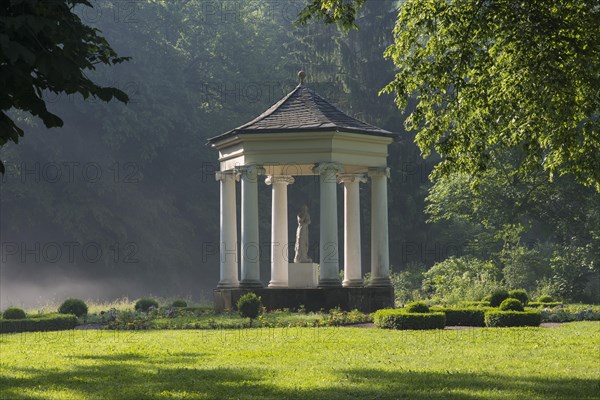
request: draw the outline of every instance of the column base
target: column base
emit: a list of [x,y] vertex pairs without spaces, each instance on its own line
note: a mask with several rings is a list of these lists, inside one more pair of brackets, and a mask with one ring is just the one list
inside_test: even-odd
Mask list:
[[241,288],[263,288],[263,283],[257,280],[241,280],[239,286]]
[[225,281],[219,281],[217,285],[217,289],[238,288],[239,286],[239,282],[237,281],[229,281],[223,280]]
[[318,288],[326,288],[337,287],[341,287],[341,284],[339,279],[320,279],[318,283]]
[[286,282],[270,281],[268,285],[268,288],[286,288],[288,287],[288,283]]
[[361,279],[352,279],[348,280],[344,280],[342,283],[342,286],[345,287],[363,287],[363,280]]
[[368,287],[389,287],[391,286],[391,282],[389,278],[381,278],[377,277],[375,278],[371,278]]

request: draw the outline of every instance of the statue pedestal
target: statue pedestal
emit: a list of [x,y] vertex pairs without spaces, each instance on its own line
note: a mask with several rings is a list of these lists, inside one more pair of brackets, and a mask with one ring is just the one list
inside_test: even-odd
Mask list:
[[312,263],[288,263],[288,288],[317,288],[318,284],[318,264]]

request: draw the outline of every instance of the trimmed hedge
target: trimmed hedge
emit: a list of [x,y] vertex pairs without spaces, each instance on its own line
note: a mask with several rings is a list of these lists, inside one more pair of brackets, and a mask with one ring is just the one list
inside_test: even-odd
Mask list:
[[508,291],[507,291],[503,289],[499,289],[494,291],[491,295],[489,302],[492,307],[499,307],[502,302],[503,301],[509,297]]
[[541,323],[542,317],[540,311],[531,310],[520,312],[522,311],[502,311],[490,310],[485,313],[485,326],[490,327],[507,327],[530,326],[538,327]]
[[515,298],[507,298],[500,304],[499,309],[503,311],[524,311],[524,308],[522,302]]
[[400,309],[383,309],[375,312],[374,317],[375,326],[386,329],[411,330],[442,329],[445,327],[446,319],[444,312],[416,313],[408,313]]
[[47,315],[37,316],[26,319],[10,320],[0,319],[0,333],[34,332],[39,331],[56,331],[73,329],[78,323],[78,319],[74,315],[52,314]]
[[136,302],[134,307],[136,311],[147,312],[148,312],[151,307],[155,309],[158,309],[159,305],[157,301],[153,299],[149,298],[144,298],[140,299]]
[[491,306],[489,301],[485,301],[481,300],[483,301],[463,301],[458,303],[459,307],[461,308],[480,307],[487,307]]
[[406,307],[406,312],[409,313],[428,313],[430,310],[428,305],[422,302],[411,302],[413,303],[409,303]]
[[518,300],[523,304],[521,305],[526,305],[529,301],[529,297],[526,291],[522,289],[514,289],[516,290],[511,290],[507,293],[509,294],[509,298],[513,298]]
[[549,303],[554,302],[554,299],[549,295],[541,295],[537,300],[538,302],[543,303]]
[[444,312],[446,319],[446,326],[474,326],[481,327],[485,326],[484,318],[485,316],[485,312],[491,308],[486,308],[478,307],[452,308],[432,307],[431,310],[435,312]]
[[189,306],[185,300],[176,300],[170,305],[173,307],[184,308]]
[[561,302],[530,302],[526,305],[529,307],[537,308],[542,307],[547,308],[551,308],[559,306],[561,306],[564,304]]
[[62,303],[58,310],[58,313],[63,314],[72,314],[78,317],[88,314],[88,307],[84,301],[80,299],[73,298],[69,298]]
[[7,320],[18,320],[27,318],[25,311],[20,308],[14,307],[10,307],[6,309],[2,315],[3,318]]

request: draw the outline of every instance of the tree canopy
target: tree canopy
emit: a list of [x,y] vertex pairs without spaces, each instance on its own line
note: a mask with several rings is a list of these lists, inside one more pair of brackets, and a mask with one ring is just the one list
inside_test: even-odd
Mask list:
[[[97,64],[115,64],[125,61],[127,57],[119,57],[109,44],[100,34],[99,30],[86,25],[74,11],[75,6],[93,7],[87,0],[12,0],[1,3],[0,12],[0,102],[0,147],[10,141],[17,143],[24,132],[6,112],[12,109],[24,111],[40,118],[47,128],[63,126],[62,118],[47,109],[43,95],[45,91],[70,94],[79,93],[85,98],[92,96],[108,102],[113,98],[125,102],[129,99],[124,92],[116,88],[99,86],[86,76],[85,71],[95,69]],[[4,173],[4,165],[0,159],[0,173]]]
[[[393,61],[397,69],[396,77],[383,91],[395,94],[397,106],[410,112],[405,122],[406,127],[417,132],[416,141],[425,157],[435,151],[444,158],[435,171],[444,175],[454,172],[466,173],[474,184],[488,167],[494,154],[516,149],[524,154],[518,169],[529,172],[541,165],[551,179],[555,175],[572,174],[583,184],[600,189],[600,6],[596,0],[549,1],[545,0],[516,1],[508,0],[408,0],[401,3],[394,32],[394,42],[384,54]],[[305,10],[328,22],[335,22],[346,28],[354,26],[354,21],[346,13],[363,3],[355,0],[314,0]],[[417,99],[416,108],[409,107],[409,98]]]

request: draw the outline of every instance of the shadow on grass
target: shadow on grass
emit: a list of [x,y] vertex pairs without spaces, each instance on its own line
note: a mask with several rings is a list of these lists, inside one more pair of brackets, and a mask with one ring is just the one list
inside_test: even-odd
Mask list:
[[201,357],[200,353],[183,353],[164,358],[155,364],[151,358],[132,354],[120,354],[105,357],[91,356],[85,357],[102,362],[97,365],[74,365],[72,370],[64,371],[21,369],[28,378],[11,378],[0,375],[0,398],[19,400],[42,399],[44,394],[35,395],[41,388],[50,388],[88,399],[98,398],[109,399],[144,399],[153,400],[171,397],[181,398],[224,399],[229,398],[254,399],[386,399],[436,400],[440,399],[461,400],[514,398],[519,399],[537,398],[554,400],[563,399],[597,399],[599,384],[596,380],[575,378],[547,379],[536,377],[481,374],[402,371],[385,371],[371,368],[349,369],[337,371],[338,379],[334,379],[334,387],[320,387],[307,384],[301,388],[293,389],[277,386],[275,381],[287,378],[279,375],[275,364],[272,368],[223,367],[215,368],[203,368],[196,365],[190,366],[172,367],[183,359]]

